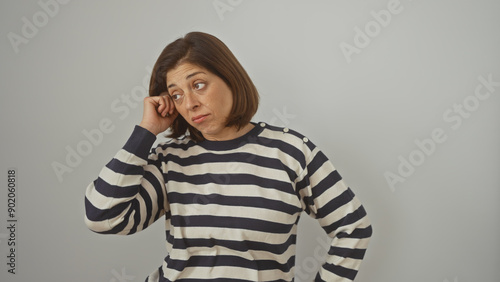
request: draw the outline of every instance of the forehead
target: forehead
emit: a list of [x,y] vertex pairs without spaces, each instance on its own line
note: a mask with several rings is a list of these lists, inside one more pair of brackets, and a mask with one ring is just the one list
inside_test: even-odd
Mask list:
[[205,68],[189,63],[183,63],[168,71],[166,75],[166,79],[167,85],[183,81],[191,74],[198,72],[203,72],[207,74],[209,74],[207,70]]

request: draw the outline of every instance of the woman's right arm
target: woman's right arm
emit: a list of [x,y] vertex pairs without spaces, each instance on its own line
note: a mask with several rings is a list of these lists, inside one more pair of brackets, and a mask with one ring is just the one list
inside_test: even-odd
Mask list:
[[131,234],[144,229],[168,211],[168,205],[166,197],[165,181],[161,169],[162,156],[154,151],[148,154],[156,138],[156,135],[168,128],[177,115],[172,101],[164,96],[155,97],[147,97],[144,102],[144,110],[143,119],[140,126],[136,126],[132,134],[125,145],[101,171],[97,179],[92,182],[87,188],[85,198],[85,204],[86,214],[85,221],[89,229],[98,233],[109,234]]

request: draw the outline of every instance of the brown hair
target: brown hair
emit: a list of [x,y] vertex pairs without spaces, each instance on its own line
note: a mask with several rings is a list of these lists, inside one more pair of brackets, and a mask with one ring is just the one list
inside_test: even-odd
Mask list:
[[[259,95],[257,90],[249,76],[233,54],[225,44],[214,36],[206,33],[198,32],[190,32],[183,37],[178,39],[166,46],[158,58],[153,68],[150,83],[149,96],[159,96],[162,92],[167,92],[166,77],[167,72],[183,63],[190,63],[202,67],[221,78],[228,86],[231,90],[233,95],[233,103],[231,111],[227,120],[227,127],[235,126],[238,130],[250,122],[257,110],[259,101]],[[171,133],[167,137],[177,138],[188,134],[190,138],[196,141],[201,141],[205,139],[201,133],[193,127],[179,114],[170,127]]]

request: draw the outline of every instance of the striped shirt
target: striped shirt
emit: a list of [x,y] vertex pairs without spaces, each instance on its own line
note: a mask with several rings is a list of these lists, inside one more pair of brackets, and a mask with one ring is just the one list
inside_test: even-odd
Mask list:
[[324,154],[307,138],[289,128],[279,128],[263,123],[254,124],[254,128],[245,135],[229,141],[208,141],[196,142],[188,138],[174,139],[152,148],[157,136],[137,125],[127,143],[101,171],[97,179],[87,187],[85,201],[86,214],[85,222],[92,231],[104,234],[132,234],[144,229],[161,217],[165,220],[167,254],[162,265],[148,277],[145,281],[294,281],[297,226],[302,211],[316,219],[332,240],[326,260],[317,274],[315,281],[350,281],[354,280],[365,253],[372,230],[364,208]]

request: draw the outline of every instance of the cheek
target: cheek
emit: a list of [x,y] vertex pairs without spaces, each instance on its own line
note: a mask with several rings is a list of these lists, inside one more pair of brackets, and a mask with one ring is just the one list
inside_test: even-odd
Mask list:
[[226,100],[225,107],[225,108],[227,115],[229,115],[232,109],[233,105],[233,98],[231,93],[229,93],[226,97],[225,102]]
[[232,102],[225,97],[220,97],[219,102],[215,101],[211,101],[211,105],[213,105],[213,107],[207,106],[208,107],[214,111],[218,113],[219,117],[224,119],[228,117],[231,111],[232,107]]
[[232,94],[229,88],[220,86],[216,87],[213,87],[207,95],[201,98],[203,105],[221,118],[227,117],[230,113],[232,108],[233,100]]
[[226,114],[224,115],[229,115],[229,114],[231,111],[233,104],[233,97],[232,93],[230,89],[226,87],[221,87],[219,94],[220,101],[224,101],[222,102],[219,108]]
[[182,116],[187,122],[188,120],[187,111],[181,107],[176,107],[176,110],[180,116]]
[[232,102],[231,100],[226,104],[225,105],[225,111],[227,115],[229,115],[231,111],[232,107]]

